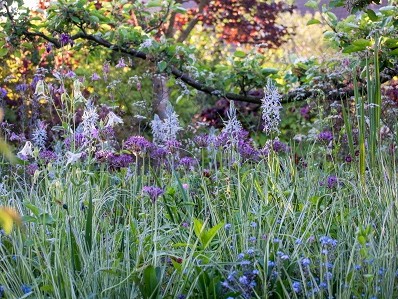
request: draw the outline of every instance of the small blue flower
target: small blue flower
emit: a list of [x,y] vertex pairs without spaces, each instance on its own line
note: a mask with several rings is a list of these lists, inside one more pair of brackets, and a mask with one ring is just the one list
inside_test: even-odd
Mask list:
[[356,265],[355,264],[354,269],[358,271],[359,270],[363,267],[360,265]]
[[270,260],[268,262],[268,267],[274,267],[275,266],[275,262]]
[[228,223],[226,225],[225,223],[224,229],[227,230],[231,229],[232,225],[233,224]]
[[25,294],[31,293],[32,291],[32,287],[28,285],[24,284],[21,286],[22,293],[23,292]]
[[0,287],[0,298],[3,298],[5,294],[5,291],[3,286],[1,284]]
[[247,250],[246,253],[251,256],[254,255],[255,251],[255,250],[251,248]]
[[311,261],[309,258],[303,258],[301,261],[302,266],[304,267],[308,267],[310,265]]
[[295,243],[297,245],[301,245],[302,243],[302,238],[301,240],[300,238],[296,240]]
[[249,283],[249,282],[248,278],[244,275],[239,278],[239,283],[243,284],[244,285],[248,285]]
[[254,228],[257,227],[257,223],[255,222],[251,222],[250,226]]
[[325,282],[321,282],[319,285],[320,288],[323,289],[327,289],[327,283]]
[[294,283],[293,281],[292,287],[294,292],[296,293],[300,293],[301,291],[301,283],[297,281],[295,281]]

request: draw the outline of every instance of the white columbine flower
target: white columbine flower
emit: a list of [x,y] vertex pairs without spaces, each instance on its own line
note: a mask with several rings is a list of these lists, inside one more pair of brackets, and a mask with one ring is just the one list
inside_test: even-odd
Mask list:
[[32,143],[29,141],[27,141],[24,146],[22,150],[16,154],[19,156],[26,157],[33,157]]
[[114,112],[110,111],[107,116],[107,120],[106,127],[111,126],[109,127],[113,127],[117,124],[123,124],[123,119],[116,115]]
[[67,160],[67,161],[66,165],[73,164],[79,160],[81,158],[82,154],[83,153],[73,153],[69,151],[65,153]]
[[262,99],[262,103],[261,107],[263,112],[262,113],[262,118],[264,121],[264,130],[267,134],[273,131],[279,133],[278,127],[280,120],[280,110],[282,107],[280,102],[281,98],[282,98],[277,89],[270,79],[268,79],[266,87],[264,89],[264,98]]

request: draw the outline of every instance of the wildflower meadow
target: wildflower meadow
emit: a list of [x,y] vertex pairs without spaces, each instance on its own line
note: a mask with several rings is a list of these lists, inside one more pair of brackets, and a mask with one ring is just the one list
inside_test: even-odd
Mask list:
[[0,0],[0,281],[0,298],[204,298],[208,299],[255,298],[398,298],[398,151],[398,9],[396,1],[343,0],[302,2],[225,0],[198,1],[158,0],[143,1],[96,0],[27,1]]

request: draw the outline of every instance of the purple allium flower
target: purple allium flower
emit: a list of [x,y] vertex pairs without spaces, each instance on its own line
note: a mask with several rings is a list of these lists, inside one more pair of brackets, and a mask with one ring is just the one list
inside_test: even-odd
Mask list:
[[207,135],[198,135],[200,136],[195,136],[194,141],[198,146],[200,148],[205,148],[209,146],[210,145],[209,142],[209,136]]
[[295,281],[294,283],[293,281],[292,288],[295,293],[300,293],[301,291],[301,283],[297,281]]
[[164,190],[158,187],[154,186],[144,186],[143,188],[143,192],[147,194],[149,196],[153,203],[158,199],[158,197],[164,194]]
[[272,148],[275,152],[279,153],[280,152],[287,152],[289,151],[289,147],[284,143],[280,141],[277,139],[275,139],[272,144]]
[[260,154],[257,149],[254,148],[251,142],[252,141],[248,141],[242,140],[240,139],[238,142],[238,151],[240,155],[243,159],[255,161],[257,161],[260,155]]
[[322,141],[323,142],[329,142],[333,140],[333,135],[331,131],[325,130],[327,131],[320,132],[318,136],[318,140]]
[[134,153],[139,154],[144,154],[148,152],[152,149],[153,145],[153,144],[144,137],[142,136],[130,136],[126,141],[124,145],[124,148]]
[[332,175],[327,178],[327,188],[332,189],[338,186],[338,178],[336,176]]
[[197,160],[191,157],[184,157],[180,159],[179,164],[180,165],[184,167],[185,169],[189,170],[193,170],[195,165],[197,165]]
[[170,139],[172,140],[168,140],[164,143],[166,147],[169,152],[174,153],[179,149],[182,147],[182,143],[174,139]]
[[349,163],[352,162],[352,158],[351,155],[347,155],[345,158],[345,162]]
[[57,154],[50,150],[42,150],[44,151],[40,151],[39,155],[40,159],[42,159],[45,163],[49,163],[57,160],[58,157]]
[[113,155],[113,154],[108,157],[108,162],[112,168],[123,168],[127,167],[134,162],[134,161],[133,157],[127,154]]
[[108,161],[108,159],[114,154],[110,151],[102,150],[100,150],[95,153],[95,159],[99,162],[104,162]]
[[91,80],[94,81],[100,80],[102,78],[95,72],[94,72],[91,77]]
[[28,293],[32,292],[32,287],[28,285],[24,284],[21,286],[21,289],[24,294],[28,294]]
[[154,147],[151,152],[150,154],[151,158],[155,159],[156,160],[161,160],[165,158],[168,153],[168,151],[162,147]]

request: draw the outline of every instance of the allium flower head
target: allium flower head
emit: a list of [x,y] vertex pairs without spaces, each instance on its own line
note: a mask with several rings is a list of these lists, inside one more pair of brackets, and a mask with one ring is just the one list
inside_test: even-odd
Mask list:
[[318,135],[318,140],[325,142],[329,142],[333,140],[333,133],[330,131],[327,130],[322,132]]
[[270,79],[268,79],[266,87],[264,89],[264,97],[262,100],[262,106],[261,104],[262,112],[262,118],[264,122],[264,132],[269,133],[274,132],[279,133],[278,127],[280,120],[280,110],[282,107],[280,101],[282,96],[279,94],[277,89]]
[[158,187],[154,186],[144,186],[143,188],[143,192],[147,194],[154,203],[160,195],[161,196],[164,192],[164,190]]
[[151,123],[153,137],[155,144],[163,144],[168,141],[177,139],[177,133],[182,129],[179,124],[178,116],[175,112],[169,101],[166,110],[166,118],[162,121],[159,116],[155,115],[154,119]]
[[132,136],[128,138],[124,145],[125,148],[133,152],[134,153],[145,153],[149,151],[152,147],[153,146],[151,142],[146,139],[145,137],[141,136]]

